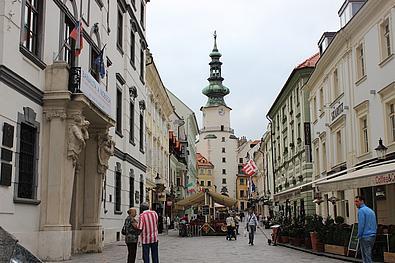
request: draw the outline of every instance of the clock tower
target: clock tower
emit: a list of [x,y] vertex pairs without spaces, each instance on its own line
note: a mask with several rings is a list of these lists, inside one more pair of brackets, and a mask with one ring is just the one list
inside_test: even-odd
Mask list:
[[236,197],[236,176],[238,171],[237,156],[237,138],[234,134],[234,130],[231,128],[230,117],[231,108],[226,105],[224,97],[231,92],[227,87],[223,85],[224,78],[222,76],[222,63],[220,59],[222,55],[218,50],[217,45],[217,35],[214,31],[214,47],[210,55],[211,61],[209,64],[210,68],[209,85],[203,89],[202,93],[208,98],[205,106],[201,107],[203,115],[203,123],[197,148],[198,152],[207,158],[214,166],[214,172],[213,177],[217,192],[220,192],[231,197]]

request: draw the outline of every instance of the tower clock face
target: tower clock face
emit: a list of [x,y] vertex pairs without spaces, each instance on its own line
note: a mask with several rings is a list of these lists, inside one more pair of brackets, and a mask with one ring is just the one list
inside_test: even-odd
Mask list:
[[224,109],[222,108],[221,107],[218,111],[219,115],[223,116],[225,113]]

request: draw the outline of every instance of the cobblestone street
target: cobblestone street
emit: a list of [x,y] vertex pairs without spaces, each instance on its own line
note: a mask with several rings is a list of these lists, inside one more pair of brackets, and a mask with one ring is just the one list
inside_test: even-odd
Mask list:
[[[179,238],[176,231],[172,231],[167,235],[160,235],[160,262],[167,263],[179,262],[192,263],[224,263],[257,262],[277,262],[281,263],[296,262],[300,263],[307,262],[318,262],[322,263],[341,262],[336,260],[320,257],[286,248],[277,246],[267,246],[266,239],[261,232],[256,235],[255,246],[249,246],[247,238],[240,235],[237,241],[226,241],[224,237],[208,237],[186,238]],[[74,256],[72,261],[67,261],[72,263],[115,262],[126,262],[127,249],[124,243],[120,242],[106,246],[103,253],[99,254],[86,254]],[[141,251],[139,247],[138,258],[137,262],[142,262]]]

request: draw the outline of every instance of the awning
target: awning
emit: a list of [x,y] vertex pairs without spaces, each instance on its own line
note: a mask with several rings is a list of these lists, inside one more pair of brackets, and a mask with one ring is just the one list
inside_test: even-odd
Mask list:
[[274,201],[283,201],[285,200],[294,198],[294,197],[299,195],[302,192],[310,191],[312,190],[312,186],[311,186],[313,182],[309,182],[292,188],[279,193],[274,194]]
[[395,184],[395,163],[387,163],[357,170],[335,178],[324,181],[318,182],[315,184],[320,192],[342,191],[345,190],[362,188],[367,187],[391,184]]
[[[181,200],[175,204],[178,207],[189,207],[196,204],[203,204],[204,202],[204,197],[205,193],[204,192],[200,192],[186,198],[182,200]],[[227,207],[232,207],[236,205],[237,201],[237,200],[234,199],[223,195],[214,191],[213,191],[208,190],[208,195],[212,197],[214,201],[214,202],[218,203]]]

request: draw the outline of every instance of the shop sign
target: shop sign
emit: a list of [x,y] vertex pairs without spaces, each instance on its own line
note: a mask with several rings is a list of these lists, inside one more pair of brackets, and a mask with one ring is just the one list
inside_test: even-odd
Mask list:
[[334,109],[331,113],[331,120],[333,121],[340,115],[344,112],[344,110],[343,103],[342,103]]
[[107,91],[105,90],[103,86],[94,79],[90,73],[82,69],[81,68],[80,90],[87,98],[101,110],[109,116],[111,115],[111,98]]
[[374,181],[376,186],[377,185],[391,184],[395,183],[395,172],[394,172],[383,175],[379,175],[375,176]]

